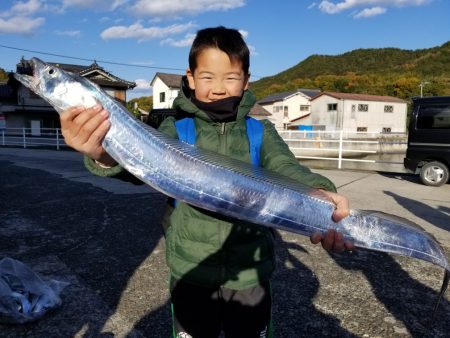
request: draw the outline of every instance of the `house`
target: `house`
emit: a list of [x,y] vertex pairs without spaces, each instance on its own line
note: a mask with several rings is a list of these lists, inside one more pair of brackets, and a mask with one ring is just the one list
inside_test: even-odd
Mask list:
[[[4,120],[3,124],[5,128],[30,128],[32,135],[39,136],[43,128],[59,128],[60,125],[58,113],[44,100],[24,86],[19,82],[10,73],[10,78],[7,83],[0,84],[0,119]],[[119,78],[106,71],[95,62],[88,66],[66,64],[50,63],[50,64],[79,75],[88,79],[100,86],[107,93],[121,103],[126,104],[126,91],[134,88],[137,84]],[[29,61],[22,58],[16,67],[16,73],[31,73]]]
[[361,94],[329,92],[323,92],[311,99],[311,114],[305,124],[311,125],[313,130],[324,130],[331,131],[340,130],[357,132],[396,133],[404,133],[406,128],[407,102],[396,97]]
[[5,129],[6,127],[6,113],[9,112],[14,111],[17,103],[17,99],[12,87],[8,83],[7,81],[1,81],[0,84],[0,130]]
[[153,109],[170,109],[181,88],[182,75],[165,73],[157,72],[154,77],[150,84],[153,89]]
[[269,119],[270,121],[270,117],[273,115],[263,107],[257,103],[251,108],[251,109],[248,115],[253,118],[254,118],[258,120]]
[[297,90],[270,95],[258,101],[258,104],[272,114],[268,119],[274,124],[276,128],[285,129],[291,125],[300,124],[300,119],[310,114],[311,110],[311,98],[319,94],[321,90],[315,89],[297,89]]

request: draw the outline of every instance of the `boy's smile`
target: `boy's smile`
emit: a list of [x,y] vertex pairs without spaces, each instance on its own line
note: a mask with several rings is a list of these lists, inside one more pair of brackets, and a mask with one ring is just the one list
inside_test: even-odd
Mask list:
[[193,73],[188,68],[187,75],[190,88],[195,91],[195,98],[200,101],[205,102],[211,102],[226,98],[233,96],[242,96],[244,90],[248,89],[248,83],[249,75],[245,74],[240,61],[232,61],[226,53],[216,48],[206,48],[197,56],[197,66]]

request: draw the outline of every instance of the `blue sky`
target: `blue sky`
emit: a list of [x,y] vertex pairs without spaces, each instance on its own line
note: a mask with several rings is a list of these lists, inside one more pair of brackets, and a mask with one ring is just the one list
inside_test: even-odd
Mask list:
[[[22,56],[27,59],[36,56],[46,61],[90,65],[93,59],[108,71],[124,79],[138,83],[138,87],[128,93],[128,98],[151,95],[149,84],[157,71],[182,74],[187,65],[187,58],[190,44],[197,30],[202,28],[220,25],[240,29],[251,49],[251,66],[252,80],[276,74],[293,66],[313,54],[337,55],[359,48],[394,47],[413,50],[439,46],[450,40],[450,0],[332,0],[328,1],[298,0],[265,1],[261,0],[29,0],[14,1],[0,0],[0,67],[8,71],[15,70],[15,66]],[[38,52],[61,55],[45,55]],[[66,58],[61,56],[74,57],[79,59]]]

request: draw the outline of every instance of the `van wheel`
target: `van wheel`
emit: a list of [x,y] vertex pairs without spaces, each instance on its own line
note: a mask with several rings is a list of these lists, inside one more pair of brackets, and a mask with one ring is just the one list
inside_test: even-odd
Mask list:
[[444,184],[448,181],[449,177],[449,170],[446,165],[442,163],[437,161],[432,161],[434,162],[429,162],[424,165],[423,166],[420,171],[420,175],[422,183],[429,186],[440,186]]

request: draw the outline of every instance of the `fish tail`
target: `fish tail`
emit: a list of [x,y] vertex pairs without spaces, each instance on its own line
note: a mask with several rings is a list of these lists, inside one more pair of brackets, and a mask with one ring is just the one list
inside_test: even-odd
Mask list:
[[450,276],[450,272],[449,270],[445,270],[443,282],[438,297],[434,306],[433,313],[429,324],[430,328],[433,324],[436,318],[438,307],[442,298],[444,294],[447,289],[449,282]]

